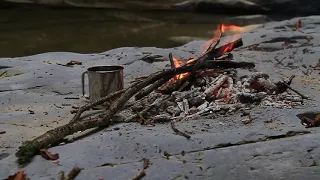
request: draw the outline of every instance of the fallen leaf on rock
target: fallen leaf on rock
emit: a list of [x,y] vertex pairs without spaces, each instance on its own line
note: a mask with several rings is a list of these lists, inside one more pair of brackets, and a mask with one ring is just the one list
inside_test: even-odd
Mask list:
[[320,126],[320,113],[318,114],[317,115],[314,120],[314,125],[316,126]]
[[149,167],[150,161],[149,159],[144,158],[143,160],[144,164],[143,162],[143,168],[146,169]]
[[296,30],[300,28],[301,28],[301,24],[302,24],[300,19],[299,18],[296,22],[295,26],[291,28],[293,29],[291,30]]
[[[69,64],[76,65],[82,65],[82,62],[75,60],[71,60],[69,63]],[[68,63],[67,62],[67,64],[68,64]]]
[[22,170],[17,173],[11,176],[8,176],[8,178],[3,180],[27,180],[25,174],[24,175],[24,170]]
[[307,113],[301,117],[299,117],[301,121],[301,124],[306,126],[306,128],[315,127],[316,127],[320,126],[320,113],[312,115],[314,117],[310,117],[310,113],[308,116],[307,114]]
[[40,152],[40,154],[44,159],[49,160],[57,160],[59,158],[59,154],[54,154],[50,153],[47,149],[41,149]]

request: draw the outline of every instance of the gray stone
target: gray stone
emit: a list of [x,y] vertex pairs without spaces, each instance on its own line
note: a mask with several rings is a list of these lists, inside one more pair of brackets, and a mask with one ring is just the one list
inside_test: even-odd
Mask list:
[[231,14],[229,13],[238,14],[273,14],[294,16],[299,15],[307,15],[320,14],[318,9],[320,2],[311,0],[267,0],[269,1],[263,0],[188,0],[178,3],[174,4],[173,7],[179,10],[186,11],[208,13],[226,13]]
[[[191,136],[190,140],[175,134],[169,124],[157,124],[153,127],[143,126],[135,123],[119,124],[68,144],[54,147],[48,150],[53,153],[59,153],[60,157],[55,161],[49,161],[37,156],[24,169],[28,177],[32,179],[45,179],[56,178],[61,170],[68,172],[76,165],[84,169],[76,179],[126,179],[131,178],[138,174],[143,168],[142,158],[148,158],[151,163],[147,170],[145,179],[171,179],[176,178],[207,179],[315,179],[319,175],[320,153],[319,128],[305,129],[296,115],[309,111],[318,112],[320,103],[320,86],[319,71],[309,67],[316,65],[320,56],[320,16],[300,17],[303,26],[296,32],[289,27],[294,25],[298,18],[279,22],[270,22],[255,30],[239,35],[243,38],[244,46],[233,51],[235,61],[252,61],[256,63],[255,70],[267,73],[272,81],[278,81],[296,74],[291,86],[304,94],[310,96],[313,100],[305,100],[302,105],[288,109],[254,106],[249,113],[256,115],[250,124],[242,124],[240,112],[226,117],[206,118],[193,119],[176,123],[176,128],[187,133]],[[62,104],[82,105],[86,102],[81,96],[80,74],[91,66],[109,64],[123,65],[126,85],[135,77],[147,74],[164,69],[170,61],[160,61],[149,63],[141,60],[147,54],[156,54],[166,57],[171,51],[176,58],[184,59],[200,55],[200,45],[205,41],[193,41],[183,46],[169,49],[163,49],[151,47],[141,48],[120,48],[97,54],[55,53],[48,53],[25,57],[0,59],[0,66],[9,66],[13,68],[0,69],[0,74],[6,70],[14,72],[22,72],[22,74],[8,77],[2,77],[0,81],[0,131],[7,131],[0,137],[0,180],[15,173],[20,169],[15,162],[16,158],[14,154],[21,142],[34,138],[53,128],[67,123],[72,117],[70,113],[71,107]],[[271,51],[265,51],[261,49],[252,49],[252,45],[280,43],[289,40],[298,45],[296,47]],[[82,66],[66,67],[57,65],[56,62],[65,63],[73,59],[84,62]],[[163,157],[164,150],[171,154],[168,160]],[[239,70],[239,75],[250,74],[248,70]],[[313,69],[309,75],[302,73],[308,68]],[[116,166],[100,166],[106,163],[112,163]],[[227,43],[229,37],[222,39],[222,44]],[[68,97],[79,97],[80,99],[64,99]],[[88,111],[86,115],[97,112]],[[288,67],[287,63],[294,64]]]

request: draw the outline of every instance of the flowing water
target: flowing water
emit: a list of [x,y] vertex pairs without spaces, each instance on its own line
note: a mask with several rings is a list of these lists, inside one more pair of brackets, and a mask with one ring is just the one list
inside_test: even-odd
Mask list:
[[210,38],[209,32],[215,29],[217,24],[220,23],[225,16],[193,14],[161,11],[134,11],[99,9],[77,9],[45,8],[13,8],[0,10],[0,57],[11,57],[24,56],[47,52],[66,52],[89,53],[97,53],[120,47],[137,46],[172,47],[184,44],[186,40],[182,41],[173,40],[175,36],[185,36]]

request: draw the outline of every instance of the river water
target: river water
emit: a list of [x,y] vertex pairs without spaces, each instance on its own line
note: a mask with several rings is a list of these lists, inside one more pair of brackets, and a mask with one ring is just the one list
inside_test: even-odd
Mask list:
[[172,40],[172,37],[181,36],[190,36],[195,37],[210,38],[209,32],[215,29],[217,24],[223,21],[227,16],[219,15],[209,15],[159,11],[135,11],[114,10],[102,9],[61,9],[45,8],[18,8],[4,9],[0,10],[0,57],[11,57],[24,56],[47,52],[66,52],[89,53],[96,53],[106,51],[117,47],[136,46],[171,47],[181,45],[185,43],[180,41]]

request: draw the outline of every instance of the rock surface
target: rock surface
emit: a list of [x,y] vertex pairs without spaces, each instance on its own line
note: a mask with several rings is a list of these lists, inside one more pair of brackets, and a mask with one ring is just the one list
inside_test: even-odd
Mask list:
[[174,8],[184,11],[189,11],[205,13],[223,13],[246,14],[253,14],[257,13],[270,14],[287,15],[291,16],[296,15],[310,15],[319,14],[319,10],[320,2],[312,0],[267,0],[269,1],[263,0],[186,0],[188,1],[181,2],[173,5]]
[[[190,134],[190,140],[174,134],[169,124],[158,124],[154,127],[148,127],[137,124],[119,124],[66,145],[50,148],[49,151],[61,155],[57,161],[49,161],[37,156],[24,170],[30,179],[56,179],[60,170],[67,172],[75,166],[85,168],[76,179],[126,179],[135,177],[143,168],[142,157],[150,160],[150,167],[145,170],[147,179],[293,179],[316,179],[320,174],[320,128],[305,129],[296,115],[309,111],[319,111],[320,93],[319,70],[313,70],[320,56],[320,16],[301,17],[302,27],[297,30],[291,28],[299,18],[278,22],[270,22],[252,31],[241,34],[245,46],[232,52],[236,61],[252,61],[256,63],[256,70],[268,73],[273,81],[296,74],[292,87],[313,99],[307,100],[299,108],[291,109],[263,108],[257,107],[249,113],[254,117],[250,124],[242,124],[240,114],[234,114],[224,118],[191,120],[175,124],[177,128]],[[176,58],[185,59],[199,55],[201,45],[205,41],[194,41],[181,47],[166,49],[150,47],[139,48],[131,47],[120,48],[97,54],[80,54],[64,52],[47,53],[24,57],[0,59],[0,132],[5,132],[0,134],[0,180],[19,171],[14,154],[17,148],[22,142],[40,135],[48,130],[66,123],[73,117],[70,113],[71,105],[81,105],[85,103],[81,96],[81,86],[80,79],[81,73],[91,66],[110,64],[123,65],[126,84],[135,77],[148,74],[166,68],[169,62],[166,58],[171,51]],[[67,67],[55,64],[65,64],[71,60],[78,60],[84,64]],[[152,62],[148,57],[157,55],[164,57]],[[170,154],[169,159],[162,157],[165,151]],[[238,71],[244,75],[247,71]],[[225,38],[223,44],[230,38]],[[70,97],[79,99],[65,99]],[[108,163],[115,165],[102,165]]]

